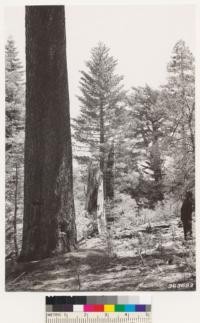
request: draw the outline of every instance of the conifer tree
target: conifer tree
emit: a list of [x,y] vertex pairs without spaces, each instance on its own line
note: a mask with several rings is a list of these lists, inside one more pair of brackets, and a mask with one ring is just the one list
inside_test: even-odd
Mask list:
[[[130,109],[129,118],[132,122],[129,127],[129,133],[128,137],[134,144],[135,159],[130,153],[128,157],[135,161],[130,169],[136,171],[139,175],[139,180],[138,185],[143,188],[140,193],[141,197],[144,196],[151,200],[151,205],[158,201],[163,199],[163,173],[162,169],[163,165],[163,161],[161,155],[162,138],[163,138],[165,134],[163,125],[163,121],[165,120],[166,113],[159,102],[159,91],[151,89],[149,86],[143,87],[133,88],[133,92],[129,98],[129,103]],[[138,192],[141,190],[137,187]]]
[[163,88],[163,103],[167,111],[168,126],[170,131],[169,141],[168,139],[169,147],[169,154],[174,160],[174,167],[175,171],[172,177],[174,177],[174,186],[178,186],[182,192],[189,189],[194,189],[194,171],[195,137],[194,133],[195,103],[195,76],[194,57],[184,41],[180,40],[175,45],[173,49],[171,59],[168,65],[168,83]]
[[95,165],[100,168],[103,176],[104,188],[104,199],[113,198],[114,193],[113,184],[113,177],[112,173],[114,154],[114,141],[117,124],[117,119],[122,108],[122,104],[125,94],[122,83],[123,77],[116,74],[115,71],[117,65],[117,61],[110,55],[109,50],[103,43],[99,43],[98,46],[92,49],[90,59],[86,63],[87,71],[81,71],[80,88],[81,93],[78,97],[81,105],[80,116],[74,120],[74,136],[77,145],[79,145],[80,149],[87,151],[87,153],[81,153],[76,157],[80,163],[89,164],[92,160]]
[[18,246],[19,242],[18,235],[17,224],[20,220],[20,216],[19,214],[22,209],[23,191],[23,159],[24,137],[24,90],[23,77],[24,73],[22,65],[18,55],[18,54],[13,37],[9,37],[6,43],[5,50],[5,96],[6,118],[6,254],[13,254],[16,258],[18,254]]
[[13,37],[9,37],[6,44],[5,49],[5,90],[6,112],[6,140],[7,138],[6,146],[6,150],[10,149],[12,144],[11,140],[17,133],[21,129],[23,121],[23,109],[24,99],[23,95],[24,91],[23,82],[23,75],[24,71],[20,59],[18,58],[18,54]]

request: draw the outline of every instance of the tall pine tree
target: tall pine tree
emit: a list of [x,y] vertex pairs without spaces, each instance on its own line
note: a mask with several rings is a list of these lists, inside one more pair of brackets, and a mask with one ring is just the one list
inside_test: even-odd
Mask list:
[[81,93],[78,97],[81,105],[80,116],[74,120],[74,136],[76,143],[82,151],[86,151],[86,153],[80,153],[77,157],[79,163],[88,164],[92,161],[102,172],[104,187],[104,199],[112,199],[114,194],[113,179],[114,147],[114,141],[116,132],[117,120],[119,116],[125,96],[122,83],[123,77],[116,74],[115,71],[117,65],[117,61],[110,55],[109,50],[103,43],[99,43],[98,46],[93,48],[91,52],[91,58],[86,62],[87,72],[81,70],[80,89]]

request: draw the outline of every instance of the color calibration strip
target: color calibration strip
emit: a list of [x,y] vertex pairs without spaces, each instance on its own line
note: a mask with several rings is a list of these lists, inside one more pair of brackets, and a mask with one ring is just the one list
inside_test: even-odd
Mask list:
[[151,306],[150,304],[146,305],[142,304],[129,304],[125,305],[121,304],[94,304],[80,305],[64,304],[60,304],[58,305],[46,305],[46,312],[150,312],[151,310]]
[[129,313],[134,312],[151,312],[151,303],[148,299],[148,304],[141,304],[141,300],[139,301],[139,296],[125,296],[127,297],[121,296],[118,297],[114,296],[75,296],[71,297],[57,296],[52,297],[46,297],[46,312],[105,312],[109,313],[114,312],[125,312]]

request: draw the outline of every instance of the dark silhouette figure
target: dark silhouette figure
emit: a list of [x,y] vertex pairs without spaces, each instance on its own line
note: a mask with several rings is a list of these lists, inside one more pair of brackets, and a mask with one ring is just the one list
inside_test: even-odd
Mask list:
[[188,191],[190,192],[186,192],[185,198],[182,205],[181,210],[181,218],[183,225],[184,232],[184,236],[185,240],[187,240],[189,234],[189,237],[192,237],[192,221],[193,203],[192,192]]

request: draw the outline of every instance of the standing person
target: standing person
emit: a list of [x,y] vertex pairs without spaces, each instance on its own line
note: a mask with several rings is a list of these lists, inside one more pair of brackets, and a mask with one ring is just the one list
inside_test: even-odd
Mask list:
[[185,198],[182,205],[181,210],[181,218],[183,225],[184,233],[184,237],[186,241],[188,237],[188,234],[191,238],[192,236],[192,221],[193,203],[192,192],[188,191],[189,192],[186,192]]

